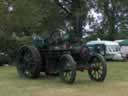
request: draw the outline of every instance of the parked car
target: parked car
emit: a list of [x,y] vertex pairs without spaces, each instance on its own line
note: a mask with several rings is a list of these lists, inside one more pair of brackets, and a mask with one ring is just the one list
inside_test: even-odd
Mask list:
[[7,54],[3,52],[0,52],[0,66],[3,66],[5,64],[9,64],[10,66],[11,62],[11,57]]
[[127,60],[128,58],[128,53],[126,56]]

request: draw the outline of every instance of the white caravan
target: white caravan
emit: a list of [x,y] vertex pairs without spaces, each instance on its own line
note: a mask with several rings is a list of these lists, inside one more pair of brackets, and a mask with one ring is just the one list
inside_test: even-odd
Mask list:
[[123,60],[123,58],[120,51],[120,47],[118,43],[110,41],[100,40],[97,40],[93,41],[87,42],[87,46],[92,50],[103,55],[106,59],[113,60]]
[[128,39],[123,39],[125,40],[116,40],[115,42],[119,43],[120,47],[121,46],[120,50],[122,55],[123,55],[123,57],[128,59]]

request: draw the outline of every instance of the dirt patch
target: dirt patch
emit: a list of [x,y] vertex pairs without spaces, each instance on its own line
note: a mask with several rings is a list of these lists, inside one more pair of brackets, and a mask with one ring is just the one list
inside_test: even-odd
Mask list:
[[128,96],[128,82],[118,82],[120,83],[115,84],[117,83],[110,85],[106,85],[106,87],[96,87],[89,89],[91,88],[87,89],[84,89],[80,90],[82,89],[72,88],[51,88],[47,89],[34,92],[33,91],[33,96]]
[[52,89],[45,90],[41,92],[34,93],[33,96],[128,96],[128,88],[122,88],[118,89],[110,89],[106,90],[94,91],[88,91],[84,90],[86,91],[81,91],[70,89],[63,89],[59,90],[58,88],[58,90]]

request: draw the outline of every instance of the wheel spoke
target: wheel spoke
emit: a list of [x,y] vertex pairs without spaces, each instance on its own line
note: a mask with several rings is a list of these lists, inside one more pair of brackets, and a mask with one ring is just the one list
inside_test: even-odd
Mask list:
[[102,74],[98,71],[98,78],[100,78]]
[[60,75],[62,80],[67,83],[73,83],[75,79],[76,73],[76,66],[74,62],[75,62],[71,56],[70,55],[66,55],[62,58],[61,69],[60,67],[61,71],[60,69]]
[[20,67],[23,72],[23,74],[26,74],[24,75],[29,76],[31,72],[30,69],[31,69],[30,66],[32,61],[31,52],[26,49],[23,50],[21,55],[23,55],[19,58],[21,58],[20,62],[20,64],[21,62]]
[[40,72],[40,67],[38,66],[41,66],[41,60],[39,52],[37,48],[30,46],[22,46],[18,52],[17,61],[17,66],[16,66],[18,71],[21,76],[31,78],[37,78],[39,76]]
[[72,76],[71,72],[68,72],[67,77],[68,80],[70,80],[71,74]]
[[64,72],[64,76],[66,79],[67,75],[67,72]]
[[94,75],[93,73],[94,78],[96,78],[96,71],[94,71]]
[[91,66],[88,72],[89,72],[89,75],[92,80],[101,81],[103,81],[105,77],[106,73],[106,68],[105,70],[106,67],[104,66],[106,66],[104,61],[102,57],[100,56],[96,56],[98,57],[95,57],[92,61],[90,65],[91,65]]

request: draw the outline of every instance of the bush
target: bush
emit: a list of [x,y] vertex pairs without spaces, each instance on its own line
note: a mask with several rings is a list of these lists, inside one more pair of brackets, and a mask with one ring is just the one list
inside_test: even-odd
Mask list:
[[[11,35],[3,32],[0,32],[0,52],[2,52],[6,54],[8,54],[8,56],[9,60],[11,56],[11,60],[9,61],[15,61],[15,58],[17,54],[16,53],[18,48],[19,50],[19,47],[25,44],[28,44],[26,45],[31,44],[32,40],[31,37],[27,37],[25,36],[21,38],[16,38],[18,37],[9,36]],[[2,62],[1,59],[0,62]],[[7,60],[2,60],[5,61]],[[3,58],[2,56],[1,58]]]

